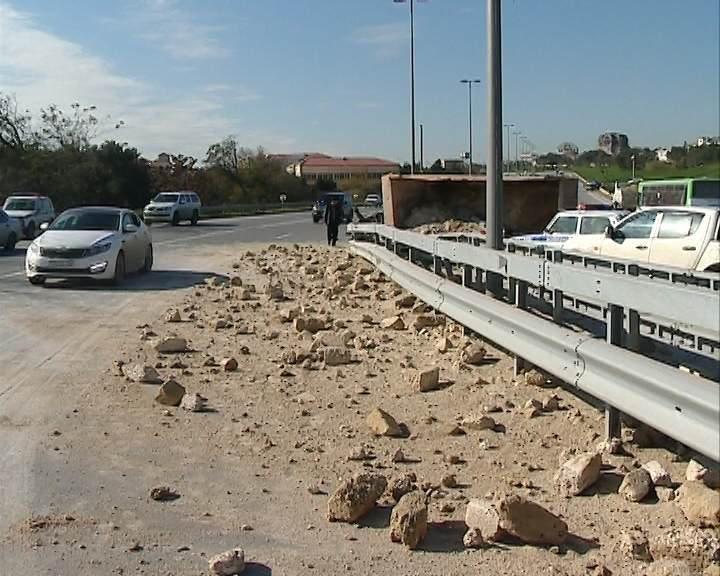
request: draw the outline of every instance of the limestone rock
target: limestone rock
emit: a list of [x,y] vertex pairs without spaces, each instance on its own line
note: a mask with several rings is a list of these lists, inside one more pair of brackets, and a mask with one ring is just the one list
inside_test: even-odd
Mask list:
[[161,385],[155,398],[158,403],[169,406],[176,406],[180,405],[184,395],[185,395],[185,388],[173,379],[171,378]]
[[689,481],[682,484],[678,490],[675,502],[679,507],[689,522],[699,527],[711,527],[720,528],[720,493],[708,487],[702,481]]
[[166,322],[173,323],[177,323],[182,321],[180,313],[177,309],[171,309],[166,312],[165,317]]
[[417,480],[415,473],[408,473],[392,479],[388,483],[386,492],[398,503],[402,497],[407,494],[418,489],[417,485],[415,483]]
[[401,316],[392,316],[392,317],[386,318],[381,321],[380,324],[383,329],[398,330],[405,330],[405,323]]
[[698,480],[704,482],[709,487],[715,489],[720,487],[720,469],[717,468],[709,469],[704,466],[696,460],[691,460],[688,465],[686,471],[686,480],[691,481]]
[[439,388],[439,383],[440,367],[436,367],[418,371],[415,375],[412,382],[412,387],[415,391],[422,392],[426,392],[435,390]]
[[127,378],[135,382],[153,384],[158,384],[162,382],[162,379],[156,369],[148,365],[136,364],[135,365],[122,367],[123,371]]
[[541,407],[544,412],[552,412],[556,411],[560,409],[560,399],[555,395],[549,395],[543,399]]
[[425,494],[420,491],[412,491],[402,497],[392,511],[390,523],[390,537],[393,542],[400,542],[414,550],[427,533],[428,521],[428,511]]
[[693,569],[690,564],[682,560],[666,558],[653,563],[649,565],[645,573],[645,576],[701,576],[699,572]]
[[490,543],[497,541],[503,535],[503,531],[500,525],[500,517],[496,508],[490,501],[483,499],[472,499],[468,502],[465,514],[465,522],[468,528],[478,531],[483,541]]
[[162,338],[154,344],[154,349],[159,353],[176,353],[188,351],[187,345],[187,341],[183,338],[172,336],[170,337]]
[[544,387],[546,384],[546,378],[542,373],[535,369],[532,369],[524,374],[524,381],[526,385],[541,387]]
[[510,495],[500,499],[497,508],[500,518],[500,525],[503,530],[529,544],[536,545],[560,545],[565,541],[568,535],[568,527],[566,523],[554,514],[538,504],[518,495]]
[[416,332],[426,328],[438,326],[444,324],[444,317],[437,315],[418,315],[415,319],[410,327]]
[[314,334],[322,330],[327,330],[327,323],[323,319],[316,317],[299,317],[294,320],[294,327],[299,332],[307,331]]
[[580,494],[586,489],[594,484],[599,479],[602,465],[602,456],[598,453],[587,452],[573,457],[563,463],[554,477],[554,482],[557,489],[561,494],[567,497],[576,496]]
[[595,449],[596,452],[602,454],[622,454],[624,451],[623,444],[621,438],[613,437],[608,440],[604,440],[597,445]]
[[346,365],[352,363],[352,357],[350,352],[351,351],[345,348],[334,347],[324,348],[324,361],[326,366],[333,366]]
[[355,522],[368,512],[386,489],[387,481],[384,475],[360,473],[342,483],[328,501],[328,517],[329,521]]
[[185,394],[182,399],[180,406],[183,410],[194,412],[202,412],[206,407],[206,399],[197,393],[191,394]]
[[440,353],[446,353],[449,349],[453,348],[452,341],[448,337],[444,336],[438,340],[436,345],[437,349]]
[[489,545],[483,539],[481,531],[475,528],[471,528],[463,535],[463,547],[471,549],[478,549],[487,547]]
[[225,371],[228,372],[236,371],[238,367],[238,363],[236,359],[227,357],[229,358],[223,358],[220,363],[221,368]]
[[471,343],[462,350],[461,359],[464,363],[472,365],[480,365],[485,361],[486,353],[485,347],[476,343]]
[[461,425],[465,428],[476,431],[491,430],[495,429],[497,425],[496,421],[492,417],[480,414],[482,415],[472,415],[467,417],[462,420]]
[[366,421],[368,426],[376,436],[382,436],[399,437],[403,436],[403,431],[394,418],[390,414],[379,408],[375,408],[368,416]]
[[410,295],[401,296],[395,300],[395,306],[400,309],[407,308],[411,308],[416,304],[417,299],[414,295],[410,294]]
[[285,296],[283,288],[281,284],[273,284],[271,283],[267,285],[265,292],[269,299],[273,301],[280,302],[285,301]]
[[672,487],[672,482],[670,474],[658,461],[654,460],[648,462],[641,467],[649,473],[654,486]]
[[234,576],[239,575],[245,570],[244,552],[241,548],[237,548],[212,556],[208,561],[211,573],[220,576]]
[[713,564],[720,564],[720,542],[717,531],[711,530],[702,530],[690,526],[685,528],[674,527],[650,539],[650,550],[656,561],[662,558],[672,558],[687,561],[694,570],[702,570]]
[[638,529],[623,530],[620,535],[618,546],[620,553],[631,559],[650,563],[653,559],[649,547],[649,541],[645,533]]
[[652,481],[649,473],[644,468],[638,468],[628,473],[624,478],[618,490],[618,492],[622,497],[631,502],[638,502],[645,498],[652,488]]
[[675,490],[670,487],[659,486],[655,486],[655,491],[659,501],[662,502],[667,502],[674,501],[676,497]]

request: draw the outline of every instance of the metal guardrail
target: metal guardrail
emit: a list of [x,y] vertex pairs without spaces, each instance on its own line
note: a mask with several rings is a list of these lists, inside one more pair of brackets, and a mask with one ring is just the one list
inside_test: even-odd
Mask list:
[[[652,279],[588,267],[509,252],[495,251],[473,245],[373,224],[348,226],[352,250],[373,263],[395,281],[435,308],[516,355],[520,364],[525,360],[602,401],[615,411],[620,411],[640,420],[712,459],[720,462],[720,388],[716,381],[688,373],[620,346],[626,319],[629,326],[628,344],[638,349],[640,315],[650,314],[720,336],[720,319],[707,311],[720,309],[720,292],[712,281],[704,285],[677,285],[666,279]],[[605,304],[607,320],[606,340],[565,326],[562,305],[566,293]],[[483,275],[493,271],[505,278],[508,291],[507,301],[483,295]],[[550,293],[556,303],[549,318],[529,309],[528,295],[534,286],[537,291]],[[462,274],[455,275],[451,263],[461,264]],[[618,416],[608,411],[609,420]]]

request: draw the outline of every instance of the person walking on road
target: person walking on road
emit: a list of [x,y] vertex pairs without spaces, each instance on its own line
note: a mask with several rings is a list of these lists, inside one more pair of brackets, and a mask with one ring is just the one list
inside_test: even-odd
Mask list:
[[329,246],[335,246],[338,238],[339,227],[342,220],[342,211],[339,203],[336,199],[332,199],[327,205],[324,217],[324,221],[327,228],[327,238]]

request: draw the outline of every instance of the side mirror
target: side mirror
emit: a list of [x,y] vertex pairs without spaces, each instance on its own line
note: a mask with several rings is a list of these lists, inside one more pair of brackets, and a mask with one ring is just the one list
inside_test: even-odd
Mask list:
[[138,227],[134,224],[130,223],[131,224],[126,224],[123,229],[124,234],[125,233],[133,233],[138,231]]
[[40,228],[41,231],[45,231],[47,230],[49,225],[47,222],[42,222],[44,223],[41,223],[39,228]]

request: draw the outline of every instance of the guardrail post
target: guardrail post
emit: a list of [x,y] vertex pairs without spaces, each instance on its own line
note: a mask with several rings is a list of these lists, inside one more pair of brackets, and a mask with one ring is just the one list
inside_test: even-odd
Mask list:
[[[514,292],[512,295],[515,306],[520,309],[525,309],[527,306],[527,301],[528,285],[526,281],[511,279],[511,285],[514,285]],[[514,377],[516,377],[524,371],[526,367],[526,363],[525,359],[517,355],[514,355],[513,364]]]
[[[608,308],[607,325],[607,342],[616,346],[621,346],[622,342],[624,318],[623,307],[613,304],[609,304]],[[618,409],[606,404],[605,413],[605,435],[608,440],[613,437],[619,437],[621,432],[620,413]]]
[[641,341],[640,328],[640,314],[635,310],[628,310],[628,348],[636,352],[640,350]]
[[[553,321],[556,323],[561,324],[563,320],[563,290],[553,289]],[[552,261],[555,263],[562,263],[562,252],[558,251],[553,251]]]
[[415,253],[416,249],[414,247],[410,246],[408,249],[408,261],[411,263],[415,263],[416,257]]
[[463,286],[471,288],[473,285],[473,274],[474,268],[470,265],[465,264],[463,267]]
[[442,258],[441,258],[437,256],[433,256],[434,269],[434,273],[437,275],[442,276]]
[[476,267],[476,288],[479,293],[484,294],[486,293],[486,279],[487,273],[482,269]]

